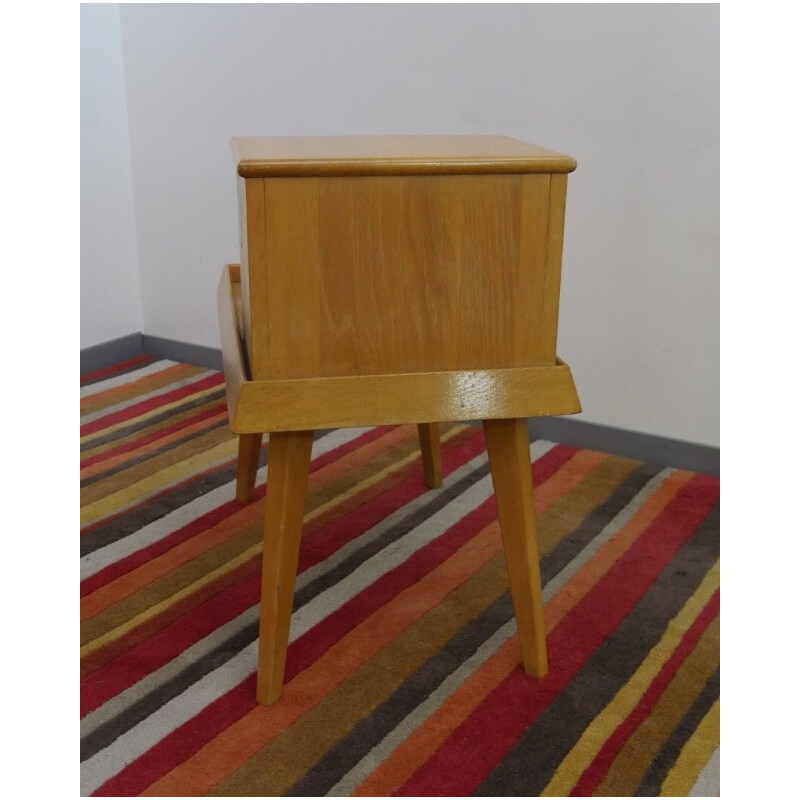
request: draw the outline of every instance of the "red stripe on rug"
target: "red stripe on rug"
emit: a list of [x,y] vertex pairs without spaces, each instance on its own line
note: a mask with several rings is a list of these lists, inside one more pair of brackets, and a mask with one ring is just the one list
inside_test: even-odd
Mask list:
[[[415,583],[477,534],[497,513],[491,497],[476,510],[464,517],[443,536],[427,545],[402,564],[383,576],[289,646],[287,657],[285,681],[289,681],[319,658],[328,648],[401,591]],[[138,793],[191,755],[187,754],[176,761],[174,741],[187,735],[200,748],[211,738],[207,715],[203,712],[166,737],[147,753],[111,781],[115,781],[124,777],[126,794]],[[237,706],[236,711],[227,710],[222,713],[225,719],[237,718],[255,706],[254,695],[249,696],[243,704],[236,687],[224,696]],[[112,788],[107,784],[101,788],[100,793],[117,793],[120,787]],[[215,701],[214,715],[220,712],[219,701]],[[138,773],[139,779],[134,782],[134,773]]]
[[113,796],[132,797],[139,794],[174,768],[194,755],[209,741],[219,735],[253,709],[255,705],[256,677],[254,672],[226,694],[211,703],[189,722],[166,736],[150,749],[95,791],[92,796]]
[[176,432],[157,441],[146,444],[121,455],[89,467],[82,467],[80,472],[81,484],[90,479],[102,480],[128,469],[145,460],[155,458],[192,440],[210,432],[215,429],[220,429],[228,423],[227,409],[222,408],[215,415],[199,422],[194,422],[180,431]]
[[186,386],[175,389],[140,402],[114,413],[107,415],[81,426],[81,436],[89,435],[110,426],[127,421],[164,405],[178,401],[195,393],[224,384],[224,376],[220,373],[215,373],[207,377]]
[[569,795],[585,797],[591,796],[602,781],[616,758],[630,738],[652,712],[663,693],[712,621],[720,614],[720,590],[718,589],[687,631],[676,649],[664,664],[631,713],[615,730],[583,773]]
[[[83,581],[81,585],[81,598],[86,597],[126,574],[142,567],[182,544],[210,529],[247,508],[257,506],[263,499],[265,492],[265,483],[254,489],[253,499],[245,506],[234,498],[209,511],[159,540],[109,565]],[[324,469],[334,464],[346,464],[349,456],[364,452],[369,456],[370,445],[374,443],[381,444],[383,430],[367,432],[353,440],[346,442],[314,460],[311,465],[311,480]],[[445,444],[443,459],[446,468],[454,469],[470,457],[470,453],[461,449],[459,444],[467,438],[476,435],[475,431],[463,430]],[[376,489],[370,497],[363,499],[365,503],[400,481],[393,476],[389,476],[371,489]],[[400,479],[406,479],[415,466],[411,465],[398,471]],[[337,506],[340,514],[346,517],[346,523],[350,524],[347,509]],[[250,513],[248,525],[255,520]],[[330,479],[330,471],[323,474]],[[312,539],[313,535],[303,538]]]
[[149,355],[141,355],[89,373],[80,376],[81,386],[90,385],[90,384],[113,376],[118,373],[122,373],[136,366],[142,366],[157,361],[156,357]]
[[[316,661],[333,644],[403,590],[416,583],[470,540],[496,516],[495,498],[491,497],[478,508],[460,520],[442,536],[427,545],[393,570],[383,576],[289,646],[287,657],[285,682],[289,681]],[[239,695],[242,683],[225,695],[210,706],[188,722],[168,735],[99,790],[98,794],[117,794],[121,791],[120,780],[126,794],[137,794],[184,761],[224,729],[215,730],[209,723],[209,716],[220,716],[233,721],[256,707],[254,695],[244,698]],[[185,738],[197,744],[190,754],[182,747],[181,757],[176,758],[176,743]],[[235,710],[219,708],[223,699],[236,706]]]
[[107,665],[121,658],[141,644],[147,642],[169,626],[182,620],[185,625],[189,615],[213,597],[218,596],[228,588],[236,586],[260,568],[260,557],[257,555],[199,588],[194,592],[171,604],[160,613],[147,619],[122,635],[83,657],[80,664],[81,676],[82,681],[97,673]]
[[115,520],[137,511],[141,508],[154,503],[164,497],[175,492],[216,472],[236,465],[237,455],[232,456],[199,472],[194,473],[180,481],[169,485],[154,494],[143,497],[140,501],[117,512],[90,523],[80,530],[82,536],[99,527],[107,525]]
[[114,513],[96,520],[82,528],[80,532],[82,537],[99,527],[106,526],[112,522],[136,511],[182,489],[191,484],[202,480],[213,473],[235,466],[237,458],[235,454],[217,463],[197,472],[191,474],[187,477],[175,483],[170,484],[153,494],[146,495],[137,502]]
[[[104,585],[141,566],[156,557],[218,523],[240,510],[243,504],[233,499],[199,517],[160,540],[113,563],[102,570],[88,577],[81,582],[81,597],[87,596]],[[257,493],[253,499],[259,499]],[[263,488],[260,493],[263,498]]]
[[226,410],[226,403],[223,401],[208,408],[177,423],[159,429],[151,433],[95,455],[81,460],[81,470],[93,465],[143,447],[180,431],[194,424],[201,422]]
[[[329,648],[385,604],[433,570],[474,537],[498,516],[493,493],[477,507],[465,515],[444,532],[358,594],[293,643],[287,657],[285,683],[309,667]],[[554,474],[573,455],[568,452],[560,452],[561,448],[553,448],[536,462],[537,480],[542,483]]]
[[[205,635],[193,634],[188,639],[181,633],[203,630],[210,613],[203,605],[187,610],[187,615],[175,620],[165,614],[153,619],[169,619],[169,624],[158,632],[153,632],[152,638],[125,648],[123,643],[130,637],[140,636],[138,628],[111,645],[118,652],[89,673],[93,676],[91,693],[85,696],[81,714],[87,713],[174,658]],[[408,480],[378,496],[334,523],[349,533],[348,540],[339,539],[340,545],[361,535],[378,521],[426,491],[420,481]],[[216,599],[231,613],[223,621],[228,621],[258,601],[258,584],[251,595],[221,595]],[[443,452],[443,461],[448,467],[457,468],[459,460],[467,461],[471,457],[470,448],[465,447]],[[328,557],[326,548],[312,548],[312,556],[301,555],[299,573]],[[542,476],[550,474],[570,455],[568,450],[562,454],[556,454],[537,471]],[[411,463],[404,469],[409,477],[417,471],[417,465]],[[127,683],[121,685],[115,674],[124,675]],[[308,547],[304,539],[301,554]],[[146,623],[152,631],[153,620]],[[92,659],[92,655],[86,657],[85,664]],[[102,656],[96,655],[94,660],[100,660]],[[188,597],[182,605],[192,600]],[[328,537],[320,535],[320,541]]]
[[493,495],[471,512],[466,515],[445,532],[413,554],[404,562],[383,575],[379,579],[356,595],[297,640],[290,646],[287,657],[285,683],[310,666],[336,642],[404,590],[411,586],[442,563],[490,523],[496,516],[496,507]]
[[[579,671],[595,651],[616,629],[635,606],[682,545],[687,542],[718,500],[719,480],[699,474],[693,478],[650,526],[548,637],[551,671],[542,679],[532,680],[519,668],[506,678],[450,736],[436,752],[395,794],[406,796],[471,796],[539,715]],[[474,757],[465,760],[464,753],[471,753]]]
[[[107,583],[161,555],[169,550],[218,523],[241,509],[244,505],[236,499],[232,499],[214,508],[154,543],[119,560],[81,582],[81,597],[88,595]],[[312,473],[379,437],[380,433],[371,430],[358,437],[335,448],[313,460],[310,469]],[[265,483],[255,488],[251,503],[257,503],[263,500],[265,492]]]
[[[287,682],[314,663],[332,644],[353,629],[401,591],[417,582],[468,542],[496,517],[496,506],[493,494],[477,508],[463,517],[446,532],[369,586],[290,645],[288,650],[285,678]],[[215,701],[186,723],[165,737],[99,789],[97,795],[131,795],[139,793],[193,755],[228,727],[255,707],[254,689],[255,679],[252,674],[243,682]],[[578,450],[558,445],[534,463],[534,473],[539,484],[555,474]]]
[[258,603],[260,588],[260,571],[249,571],[241,580],[198,605],[189,612],[100,668],[83,680],[81,688],[81,717],[87,715],[107,701],[165,665],[202,639]]
[[[81,398],[81,416],[105,410],[116,404],[113,398],[119,398],[118,402],[124,402],[158,389],[162,390],[177,382],[190,379],[200,374],[202,368],[190,368],[184,364],[176,363],[171,366],[167,366],[162,369],[94,393]],[[100,407],[95,408],[99,401]]]
[[[420,477],[395,486],[379,496],[383,498],[379,504],[376,497],[343,515],[333,517],[320,529],[304,537],[298,568],[300,572],[328,557],[354,538],[353,533],[354,519],[358,521],[358,536],[404,505],[414,500],[428,491],[421,478],[419,464],[415,462],[403,468],[410,478]],[[443,472],[447,475],[471,460],[486,448],[481,436],[468,431],[466,440],[454,447],[442,449]]]
[[386,425],[373,428],[317,457],[312,462],[311,467],[313,471],[323,468],[334,462],[343,456],[348,454],[369,443],[378,439],[394,430],[395,426]]

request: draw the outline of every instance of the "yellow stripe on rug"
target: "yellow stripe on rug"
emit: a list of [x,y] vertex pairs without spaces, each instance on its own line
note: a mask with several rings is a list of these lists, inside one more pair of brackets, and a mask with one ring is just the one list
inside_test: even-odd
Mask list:
[[[169,597],[84,645],[80,652],[81,658],[123,636],[134,628],[161,613],[172,605],[191,595],[203,587],[229,572],[237,568],[262,552],[264,542],[259,542],[219,567]],[[331,509],[420,457],[420,449],[415,449],[408,455],[367,478],[329,501],[312,510],[304,516],[304,524],[327,510]],[[442,440],[447,440],[462,430],[457,428],[442,434]]]
[[122,508],[127,505],[167,486],[202,469],[213,465],[236,454],[238,445],[235,437],[203,453],[198,454],[163,469],[99,500],[88,504],[81,509],[81,527]]
[[688,796],[696,780],[720,744],[720,700],[717,699],[692,736],[683,748],[679,756],[662,785],[661,796]]
[[574,785],[608,738],[618,726],[633,710],[661,668],[680,643],[683,635],[714,594],[720,584],[720,564],[719,559],[675,618],[671,621],[661,639],[626,684],[587,728],[559,766],[548,785],[544,789],[541,796],[568,796]]
[[149,419],[153,417],[186,404],[186,403],[209,395],[220,391],[221,385],[214,386],[191,394],[171,403],[160,405],[142,414],[107,427],[86,435],[80,438],[80,443],[83,444],[105,436],[127,426],[130,426],[134,421],[138,422]]

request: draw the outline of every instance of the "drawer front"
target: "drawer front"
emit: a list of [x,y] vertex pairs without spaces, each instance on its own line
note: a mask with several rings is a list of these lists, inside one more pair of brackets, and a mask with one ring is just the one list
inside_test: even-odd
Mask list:
[[566,175],[489,175],[396,176],[241,179],[243,252],[242,263],[246,337],[255,378],[293,378],[501,368],[554,363]]

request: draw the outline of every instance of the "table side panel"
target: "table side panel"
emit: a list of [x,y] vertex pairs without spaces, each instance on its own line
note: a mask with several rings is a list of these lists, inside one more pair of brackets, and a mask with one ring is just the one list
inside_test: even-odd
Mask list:
[[[563,176],[527,174],[378,177],[247,179],[246,184],[263,185],[263,196],[247,189],[248,265],[251,339],[248,343],[255,378],[290,378],[515,367],[555,362],[552,302],[557,302],[559,270],[554,278],[555,252],[551,227],[551,181]],[[256,254],[258,204],[262,196],[263,250]]]
[[540,331],[540,340],[543,351],[556,353],[560,299],[561,277],[567,189],[567,175],[554,174],[551,178],[550,207],[549,214],[547,252],[545,270],[545,285],[542,292],[544,302],[541,310]]
[[530,417],[580,413],[581,406],[570,368],[560,360],[553,365],[489,370],[391,374],[259,381],[243,382],[231,423],[234,433],[285,431],[326,428]]
[[267,272],[265,266],[264,179],[246,179],[239,177],[237,184],[239,211],[239,227],[243,325],[243,334],[249,362],[253,372],[263,378],[269,378],[269,328],[267,315],[259,309],[266,308],[267,288]]

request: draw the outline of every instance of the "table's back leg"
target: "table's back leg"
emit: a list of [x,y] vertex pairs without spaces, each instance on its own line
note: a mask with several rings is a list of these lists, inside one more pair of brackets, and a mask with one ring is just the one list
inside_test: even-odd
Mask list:
[[279,699],[282,689],[306,494],[313,435],[313,431],[271,433],[269,441],[260,619],[257,688],[257,701],[262,704],[270,704]]
[[439,488],[442,484],[442,462],[439,423],[423,423],[418,425],[418,430],[424,473],[425,483],[430,488]]
[[537,530],[535,516],[527,419],[487,420],[483,423],[496,499],[513,603],[526,673],[534,677],[543,677],[548,672]]
[[256,480],[256,474],[258,470],[262,437],[261,433],[255,434],[243,434],[239,436],[236,485],[236,499],[242,502],[249,502],[252,498]]

